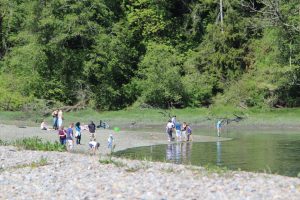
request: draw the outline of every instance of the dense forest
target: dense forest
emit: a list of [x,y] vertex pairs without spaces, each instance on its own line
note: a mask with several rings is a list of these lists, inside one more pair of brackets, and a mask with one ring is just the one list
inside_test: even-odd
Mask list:
[[247,107],[296,107],[300,105],[300,0],[294,0],[0,0],[0,110],[15,110],[34,109],[45,106],[86,106],[102,110],[113,110],[142,105],[158,108],[176,108],[209,106],[214,104]]

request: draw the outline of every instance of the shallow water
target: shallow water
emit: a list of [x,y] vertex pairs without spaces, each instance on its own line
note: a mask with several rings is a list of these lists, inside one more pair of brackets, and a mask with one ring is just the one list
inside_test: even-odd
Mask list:
[[[143,147],[133,148],[117,152],[116,155],[119,156],[141,159],[146,158],[155,161],[164,161],[182,164],[203,165],[215,165],[235,170],[239,169],[247,171],[272,173],[289,176],[296,176],[300,171],[300,134],[289,132],[242,132],[232,131],[221,136],[225,137],[234,138],[230,141],[204,142],[191,142],[175,143],[163,145],[158,145]],[[198,133],[204,135],[206,133]]]

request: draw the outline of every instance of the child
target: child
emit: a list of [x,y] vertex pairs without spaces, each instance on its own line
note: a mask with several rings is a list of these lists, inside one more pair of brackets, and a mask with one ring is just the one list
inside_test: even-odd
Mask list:
[[100,146],[100,143],[95,141],[95,140],[91,141],[90,140],[89,145],[91,154],[95,155],[97,149],[98,150]]
[[185,122],[183,122],[182,128],[181,132],[182,130],[181,135],[182,133],[182,139],[183,141],[183,137],[185,141],[187,137],[186,133],[187,129],[187,123]]
[[73,148],[73,131],[74,123],[71,123],[69,127],[66,132],[66,134],[67,146],[68,150],[72,150]]
[[63,126],[62,125],[59,129],[58,133],[60,141],[61,146],[62,145],[65,145],[66,143],[66,129],[65,131]]
[[48,130],[47,123],[46,124],[45,120],[43,120],[40,126],[41,130]]
[[113,143],[114,139],[112,134],[111,133],[108,139],[108,148],[112,149],[113,145]]
[[191,141],[192,139],[192,131],[191,127],[187,124],[186,128],[187,130],[187,141]]

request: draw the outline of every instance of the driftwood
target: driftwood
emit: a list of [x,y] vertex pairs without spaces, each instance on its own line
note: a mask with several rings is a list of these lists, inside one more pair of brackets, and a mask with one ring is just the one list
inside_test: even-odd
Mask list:
[[[65,112],[68,112],[81,110],[86,108],[86,101],[80,101],[80,102],[72,106],[63,106],[57,109],[63,110],[61,111]],[[52,114],[53,110],[54,109],[48,109],[43,112],[43,116],[48,116]]]
[[225,118],[226,123],[227,125],[231,123],[232,122],[239,122],[245,119],[245,117],[237,116],[239,115],[234,114],[235,118],[230,118],[232,119],[228,118]]
[[164,112],[162,111],[157,112],[161,114],[165,117],[168,117],[170,120],[172,118],[171,113],[164,110]]

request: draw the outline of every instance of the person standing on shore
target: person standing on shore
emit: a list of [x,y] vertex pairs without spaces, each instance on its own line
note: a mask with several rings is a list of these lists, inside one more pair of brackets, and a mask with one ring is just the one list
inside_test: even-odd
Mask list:
[[60,142],[61,145],[65,145],[66,143],[66,129],[65,131],[63,126],[62,125],[59,129],[58,133]]
[[57,109],[52,112],[53,122],[53,128],[54,130],[58,130],[58,123],[57,125],[58,121],[58,109]]
[[66,132],[67,148],[69,151],[73,149],[73,142],[74,144],[73,135],[73,131],[74,123],[71,123],[69,127]]
[[63,111],[60,109],[58,112],[57,118],[59,119],[57,120],[58,122],[57,121],[58,127],[59,128],[62,126],[63,122]]
[[111,133],[108,139],[108,148],[112,150],[113,146],[114,139],[112,134]]
[[76,144],[79,145],[80,145],[81,139],[81,129],[80,122],[77,122],[75,125],[75,132]]
[[90,135],[90,141],[93,141],[95,138],[95,134],[96,126],[92,120],[88,126],[89,131]]
[[174,125],[171,120],[169,120],[166,127],[166,131],[168,135],[168,139],[169,137],[168,141],[171,142],[173,139],[172,134],[174,127]]

